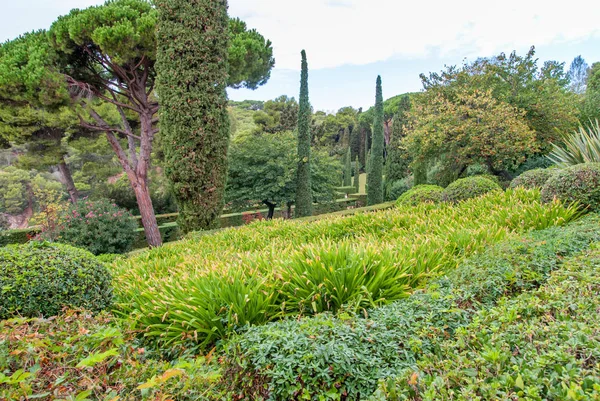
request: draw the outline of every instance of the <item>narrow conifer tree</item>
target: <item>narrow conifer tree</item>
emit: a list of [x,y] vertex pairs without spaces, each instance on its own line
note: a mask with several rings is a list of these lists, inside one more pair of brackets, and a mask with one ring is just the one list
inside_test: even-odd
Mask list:
[[356,154],[355,159],[354,182],[355,192],[355,193],[359,193],[360,191],[360,164],[358,154],[357,156]]
[[376,84],[376,97],[375,110],[373,124],[373,130],[368,180],[367,201],[368,205],[374,205],[383,202],[383,164],[384,142],[384,116],[381,77],[378,76]]
[[352,184],[352,171],[351,150],[350,146],[349,146],[345,155],[344,162],[344,175],[343,186],[346,187],[350,187]]
[[226,88],[227,83],[229,27],[226,0],[160,0],[156,2],[158,10],[157,49],[157,65],[161,131],[165,156],[165,171],[172,184],[180,215],[178,223],[183,232],[211,228],[222,211],[227,167],[227,155],[229,140],[229,123]]
[[296,197],[296,217],[312,216],[312,202],[313,198],[312,194],[310,161],[310,155],[311,151],[310,147],[311,141],[310,125],[311,115],[311,109],[309,101],[308,80],[308,66],[306,56],[306,52],[302,50],[301,55],[302,59],[301,70],[301,82],[299,100],[298,127],[298,159],[297,174]]

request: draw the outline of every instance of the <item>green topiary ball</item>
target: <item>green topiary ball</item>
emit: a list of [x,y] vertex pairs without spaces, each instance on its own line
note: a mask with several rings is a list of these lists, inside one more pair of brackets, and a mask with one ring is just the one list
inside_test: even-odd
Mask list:
[[61,223],[53,237],[55,241],[86,249],[95,255],[108,254],[120,254],[130,251],[136,238],[136,231],[138,224],[127,210],[120,208],[106,200],[96,201],[82,200],[70,206],[61,218]]
[[0,320],[18,315],[30,317],[57,315],[64,307],[81,308],[95,312],[108,308],[112,302],[111,276],[107,269],[89,252],[66,245],[44,242],[32,242],[22,245],[11,245],[0,249]]
[[541,194],[542,202],[550,202],[554,199],[558,199],[565,202],[571,202],[578,201],[584,207],[591,211],[596,212],[600,212],[600,163],[588,163],[577,165],[556,171],[543,187]]
[[442,200],[442,194],[444,190],[442,187],[435,185],[419,185],[404,193],[399,197],[396,203],[397,206],[403,206],[407,205],[414,206],[424,202],[430,202],[437,203]]
[[523,173],[511,181],[510,188],[522,187],[526,189],[541,189],[550,178],[554,175],[555,171],[547,169],[533,169],[535,170],[530,170]]
[[492,191],[501,190],[500,185],[490,179],[483,176],[473,176],[457,180],[451,184],[442,192],[442,200],[445,202],[450,202],[454,203],[473,198],[478,197]]

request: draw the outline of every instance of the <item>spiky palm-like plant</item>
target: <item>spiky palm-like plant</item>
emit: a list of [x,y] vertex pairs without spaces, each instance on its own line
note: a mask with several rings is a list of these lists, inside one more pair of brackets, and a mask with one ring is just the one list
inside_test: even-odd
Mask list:
[[587,128],[580,127],[579,130],[564,138],[563,146],[553,144],[553,151],[547,156],[550,160],[561,167],[565,167],[585,163],[600,163],[600,125],[598,119],[591,123]]

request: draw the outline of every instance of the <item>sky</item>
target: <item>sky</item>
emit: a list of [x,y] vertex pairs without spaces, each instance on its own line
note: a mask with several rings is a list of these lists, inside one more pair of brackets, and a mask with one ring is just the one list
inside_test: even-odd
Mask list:
[[[582,55],[589,64],[600,60],[600,5],[594,0],[582,0],[574,3],[552,0],[454,0],[431,0],[427,2],[412,0],[229,0],[229,14],[243,20],[273,42],[276,64],[268,83],[257,90],[229,90],[229,97],[234,100],[268,100],[283,95],[298,97],[299,87],[300,50],[306,49],[310,71],[309,86],[311,103],[316,110],[334,111],[345,106],[369,108],[374,102],[376,76],[382,75],[384,98],[421,89],[419,74],[442,70],[445,65],[459,65],[464,62],[515,50],[523,55],[534,44],[541,64],[547,60],[555,60],[569,64],[575,56]],[[0,41],[11,39],[24,32],[47,27],[60,15],[67,14],[71,8],[102,4],[104,0],[0,0]]]

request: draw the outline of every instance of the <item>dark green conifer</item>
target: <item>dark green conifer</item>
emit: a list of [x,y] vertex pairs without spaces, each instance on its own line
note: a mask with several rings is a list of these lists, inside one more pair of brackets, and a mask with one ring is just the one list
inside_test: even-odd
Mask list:
[[160,124],[165,160],[166,172],[171,181],[180,212],[179,225],[183,232],[211,228],[222,211],[227,168],[227,155],[229,140],[229,119],[227,109],[227,94],[229,22],[226,0],[157,0],[156,4],[159,14],[157,32],[157,68],[160,105]]
[[344,160],[344,169],[343,186],[346,187],[350,187],[352,184],[352,167],[351,154],[351,150],[350,146],[349,146],[345,155]]
[[367,201],[368,205],[375,205],[383,202],[383,164],[384,142],[384,116],[381,77],[378,76],[376,84],[376,98],[371,149],[369,168],[368,180]]
[[355,193],[359,193],[360,191],[360,164],[358,155],[356,155],[355,158],[354,180]]
[[313,201],[311,182],[310,157],[311,150],[310,148],[311,140],[310,126],[311,120],[311,109],[309,101],[308,80],[308,68],[305,50],[302,50],[301,54],[302,58],[301,71],[301,82],[299,100],[298,129],[298,162],[297,175],[296,198],[296,217],[312,216]]

